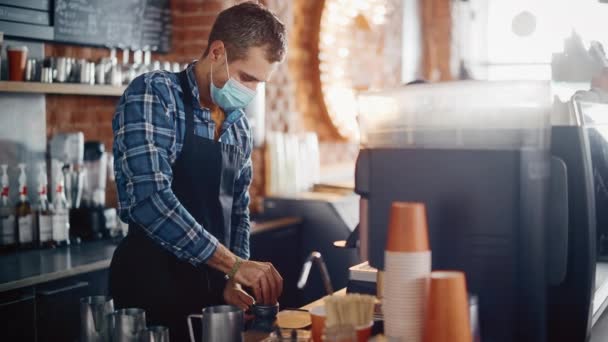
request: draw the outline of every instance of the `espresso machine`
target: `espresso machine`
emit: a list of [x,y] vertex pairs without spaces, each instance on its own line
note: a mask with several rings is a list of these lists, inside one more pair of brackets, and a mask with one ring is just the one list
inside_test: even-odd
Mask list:
[[595,135],[599,135],[602,154],[608,150],[607,133],[601,125],[608,122],[608,105],[589,104],[588,98],[579,93],[558,112],[552,108],[550,82],[522,81],[497,82],[468,81],[415,86],[362,94],[359,100],[362,147],[357,161],[355,190],[361,197],[360,243],[362,256],[373,267],[383,270],[389,209],[393,201],[424,202],[427,210],[433,269],[452,269],[465,271],[469,292],[478,297],[482,341],[504,342],[511,341],[586,341],[591,327],[606,305],[606,299],[597,297],[605,281],[605,277],[597,284],[595,274],[602,264],[596,262],[596,210],[594,173],[598,163],[592,158]]

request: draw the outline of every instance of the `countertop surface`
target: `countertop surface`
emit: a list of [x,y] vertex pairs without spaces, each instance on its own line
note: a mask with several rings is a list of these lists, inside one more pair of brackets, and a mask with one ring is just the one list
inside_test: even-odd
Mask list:
[[[253,331],[247,331],[243,333],[244,337],[244,342],[259,342],[269,337],[268,333]],[[309,311],[316,306],[323,305],[324,301],[326,297],[323,297],[319,299],[300,308]],[[337,291],[333,295],[344,295],[347,293],[345,288]]]
[[[108,268],[112,257],[117,245],[113,240],[99,240],[61,248],[25,251],[0,256],[0,292],[7,291],[80,274]],[[252,223],[251,234],[257,234],[287,226],[300,223],[301,219],[293,217],[279,218]]]
[[[591,336],[589,342],[603,342],[608,341],[608,310],[601,315],[597,322],[593,327],[591,331]],[[262,341],[270,335],[258,332],[249,331],[244,333],[244,338],[245,342],[257,342]],[[323,304],[325,297],[318,300],[308,304],[301,309],[310,311],[310,309],[316,306]],[[384,336],[377,336],[372,340],[378,342],[389,341]],[[338,295],[342,295],[346,294],[346,289],[341,289],[334,294]]]

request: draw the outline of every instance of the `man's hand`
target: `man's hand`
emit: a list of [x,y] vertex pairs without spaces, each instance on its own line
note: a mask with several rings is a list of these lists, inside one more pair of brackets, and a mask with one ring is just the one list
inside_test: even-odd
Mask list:
[[[253,290],[257,302],[266,305],[274,305],[281,294],[283,289],[283,279],[275,268],[269,263],[251,261],[243,260],[242,263],[233,278],[236,282]],[[235,264],[238,258],[224,246],[219,244],[213,255],[206,264],[228,275],[232,268]]]
[[283,290],[283,279],[281,276],[271,263],[251,261],[243,261],[239,269],[236,273],[234,278],[238,282],[252,289],[258,303],[265,305],[275,305]]
[[224,299],[227,304],[236,306],[243,310],[247,310],[254,303],[254,299],[241,288],[240,284],[237,283],[229,279],[224,289],[223,294]]

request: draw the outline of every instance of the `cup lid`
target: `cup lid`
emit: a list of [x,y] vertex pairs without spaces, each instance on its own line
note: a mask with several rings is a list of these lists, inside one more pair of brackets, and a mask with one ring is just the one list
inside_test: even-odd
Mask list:
[[7,50],[14,51],[20,51],[27,52],[28,50],[27,46],[23,45],[12,45],[7,47]]

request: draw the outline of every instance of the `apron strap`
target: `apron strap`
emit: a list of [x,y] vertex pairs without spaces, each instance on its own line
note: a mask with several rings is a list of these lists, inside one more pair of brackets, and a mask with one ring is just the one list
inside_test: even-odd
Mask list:
[[192,90],[190,86],[187,74],[187,69],[186,69],[177,74],[179,78],[183,94],[184,111],[185,115],[186,123],[185,127],[186,133],[185,133],[183,145],[186,146],[186,144],[192,141],[194,134],[194,116],[193,103],[194,99],[192,95]]

